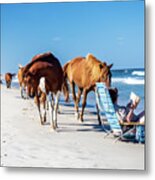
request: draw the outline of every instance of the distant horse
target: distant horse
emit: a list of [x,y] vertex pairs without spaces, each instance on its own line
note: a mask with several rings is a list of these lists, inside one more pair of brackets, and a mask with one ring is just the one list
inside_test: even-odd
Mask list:
[[13,73],[13,74],[8,72],[8,73],[5,74],[6,87],[8,88],[12,88],[11,87],[12,78],[17,74]]
[[1,79],[2,75],[1,73],[0,76],[0,84],[2,84],[3,83]]
[[26,92],[26,88],[23,77],[24,66],[23,66],[19,64],[18,67],[19,67],[17,75],[20,88],[21,97],[24,99],[28,98],[27,97]]
[[[61,65],[59,61],[53,54],[49,53],[45,53],[40,56],[37,56],[35,60],[26,65],[24,69],[23,76],[25,80],[26,86],[29,87],[29,86],[33,87],[35,94],[35,98],[39,112],[41,123],[43,125],[46,120],[46,110],[45,106],[42,112],[41,111],[41,105],[40,107],[41,102],[39,99],[38,86],[45,95],[46,93],[46,100],[48,101],[49,107],[50,118],[50,122],[54,130],[55,129],[57,128],[57,116],[58,104],[60,93],[64,80],[63,75],[63,71]],[[28,94],[30,94],[30,90],[28,87]],[[45,97],[44,100],[45,102]]]
[[[111,86],[111,73],[110,69],[112,66],[112,64],[108,66],[105,62],[102,62],[100,61],[95,57],[91,54],[89,54],[85,57],[87,58],[81,57],[77,57],[70,61],[65,64],[63,68],[64,73],[64,77],[69,80],[70,85],[71,87],[73,98],[75,105],[76,115],[79,120],[79,117],[82,122],[83,120],[84,109],[86,105],[87,94],[91,91],[95,91],[95,83],[98,82],[105,82],[106,86],[109,87]],[[80,115],[78,105],[79,104],[82,93],[83,93],[82,111]],[[98,106],[96,105],[98,117],[99,124],[101,125],[101,121],[100,119]],[[78,89],[78,94],[76,98],[76,96],[75,89],[75,85],[77,85]],[[66,94],[66,101],[68,100],[69,94],[69,90]]]

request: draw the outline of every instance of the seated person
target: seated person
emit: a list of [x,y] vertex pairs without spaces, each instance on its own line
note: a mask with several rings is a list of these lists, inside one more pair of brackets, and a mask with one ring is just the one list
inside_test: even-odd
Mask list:
[[134,112],[134,111],[137,106],[136,102],[135,104],[134,104],[130,102],[131,103],[129,103],[125,106],[121,106],[117,104],[118,98],[118,89],[116,88],[112,89],[111,87],[109,90],[109,93],[111,97],[112,101],[114,105],[115,110],[118,118],[121,124],[121,122],[139,122],[144,123],[145,118],[144,117],[145,113],[143,110],[140,114],[136,115]]

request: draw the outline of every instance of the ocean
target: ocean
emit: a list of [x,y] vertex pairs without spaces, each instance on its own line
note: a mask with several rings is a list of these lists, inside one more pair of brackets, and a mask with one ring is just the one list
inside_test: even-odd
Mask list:
[[[112,87],[116,87],[118,90],[119,95],[118,100],[118,104],[122,105],[126,105],[129,101],[131,91],[132,92],[136,93],[141,98],[140,102],[135,111],[135,113],[139,113],[144,110],[145,96],[144,90],[145,86],[145,73],[144,69],[140,68],[135,68],[137,69],[126,69],[116,70],[112,70]],[[88,106],[91,110],[92,111],[96,111],[95,100],[95,96],[94,92],[90,92],[88,95],[87,100],[87,108]],[[17,76],[13,79],[12,84],[12,86],[16,88],[19,88],[17,77]],[[62,95],[60,101],[62,103],[64,103],[64,98]],[[70,104],[74,105],[73,104],[72,98],[70,98],[71,100]],[[4,82],[4,78],[2,78],[3,83]],[[81,105],[81,100],[80,102],[80,107]]]

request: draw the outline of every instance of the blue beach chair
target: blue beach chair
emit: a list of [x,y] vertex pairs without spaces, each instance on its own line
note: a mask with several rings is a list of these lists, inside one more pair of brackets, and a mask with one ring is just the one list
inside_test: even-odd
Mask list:
[[103,111],[105,115],[110,126],[111,130],[112,131],[109,131],[105,129],[105,130],[107,133],[107,135],[111,133],[111,132],[115,135],[120,136],[122,134],[122,130],[118,120],[116,114],[111,98],[109,92],[104,83],[96,83],[96,92],[95,90],[96,97],[96,101],[99,108],[102,113]]
[[[111,129],[111,131],[109,131],[104,128],[107,133],[106,136],[112,133],[115,136],[117,136],[117,139],[114,141],[116,141],[128,135],[135,129],[136,129],[136,140],[139,142],[144,142],[145,140],[145,127],[144,125],[139,123],[140,122],[129,122],[131,123],[125,122],[120,124],[120,123],[116,114],[112,101],[110,96],[109,91],[106,87],[104,83],[96,83],[96,89],[95,93],[96,97],[96,102],[101,112],[105,112],[104,113],[109,124]],[[121,127],[123,126],[133,126],[128,131],[124,132],[123,131]]]

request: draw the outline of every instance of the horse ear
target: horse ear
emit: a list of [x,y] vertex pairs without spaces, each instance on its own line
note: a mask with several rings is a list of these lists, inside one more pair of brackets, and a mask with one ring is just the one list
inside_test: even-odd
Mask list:
[[95,58],[93,55],[94,54],[88,53],[86,57],[86,61],[87,60]]
[[21,69],[23,66],[20,64],[18,64],[19,69]]
[[108,68],[111,69],[111,68],[113,65],[114,64],[110,64],[109,66],[108,64]]
[[100,63],[99,66],[101,70],[103,68],[103,64]]
[[12,76],[16,76],[16,73],[13,73]]

